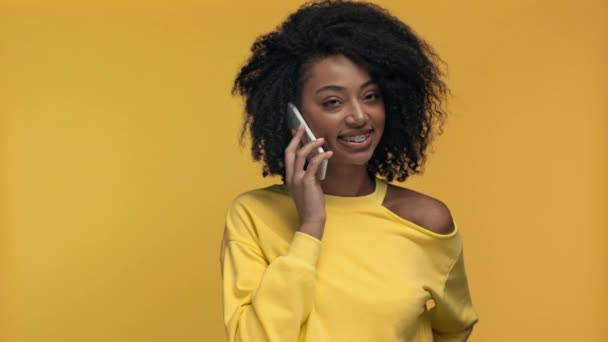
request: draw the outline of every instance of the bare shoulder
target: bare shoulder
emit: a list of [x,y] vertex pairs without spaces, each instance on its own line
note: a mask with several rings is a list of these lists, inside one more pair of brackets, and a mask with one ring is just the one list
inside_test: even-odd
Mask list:
[[390,210],[399,216],[437,234],[449,234],[453,232],[455,228],[454,223],[449,208],[440,200],[413,190],[389,184],[388,185],[387,193],[383,205]]

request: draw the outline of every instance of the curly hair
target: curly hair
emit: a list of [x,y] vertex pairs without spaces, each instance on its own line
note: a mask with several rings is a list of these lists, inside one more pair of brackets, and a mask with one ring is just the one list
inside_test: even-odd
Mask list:
[[384,101],[386,118],[384,133],[367,166],[369,175],[404,181],[409,175],[422,172],[426,156],[426,151],[435,133],[441,134],[446,115],[443,101],[449,90],[442,79],[444,75],[438,64],[444,64],[428,43],[418,37],[410,27],[381,7],[372,3],[328,0],[305,3],[273,31],[257,38],[251,48],[252,54],[235,79],[231,93],[245,97],[245,119],[240,137],[241,143],[248,129],[252,139],[251,153],[255,161],[263,160],[263,176],[280,175],[285,183],[284,150],[291,139],[284,110],[289,102],[298,103],[309,66],[321,58],[342,54],[367,70],[378,83]]

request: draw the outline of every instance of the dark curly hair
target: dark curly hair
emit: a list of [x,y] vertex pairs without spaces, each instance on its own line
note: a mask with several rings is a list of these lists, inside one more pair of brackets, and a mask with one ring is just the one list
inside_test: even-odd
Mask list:
[[336,55],[344,55],[367,70],[378,83],[384,100],[386,119],[384,133],[367,166],[369,176],[381,176],[389,180],[404,181],[409,175],[421,172],[426,158],[426,151],[435,132],[441,134],[446,115],[442,102],[449,91],[443,79],[444,75],[438,64],[445,64],[429,45],[414,33],[410,27],[381,7],[371,3],[327,0],[305,3],[274,31],[257,38],[251,48],[252,55],[239,72],[233,84],[232,93],[241,95],[246,99],[245,118],[241,134],[241,144],[248,129],[252,138],[251,154],[256,161],[263,160],[263,176],[280,175],[285,183],[284,150],[292,137],[285,118],[285,111],[288,102],[298,103],[307,68],[321,58]]

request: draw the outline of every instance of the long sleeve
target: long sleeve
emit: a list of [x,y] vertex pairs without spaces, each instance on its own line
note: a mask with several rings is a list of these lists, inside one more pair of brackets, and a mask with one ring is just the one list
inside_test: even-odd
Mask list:
[[478,317],[473,307],[469,291],[464,262],[462,247],[455,261],[446,278],[444,289],[435,300],[435,307],[430,311],[434,342],[455,342],[466,341],[473,330],[473,326],[477,323]]
[[278,257],[269,263],[258,244],[247,233],[257,229],[249,213],[239,206],[231,208],[226,221],[226,228],[221,250],[220,260],[222,271],[224,322],[229,342],[267,341],[288,342],[297,342],[301,326],[311,312],[314,295],[316,267],[321,245],[320,240],[300,232],[296,232],[286,254]]

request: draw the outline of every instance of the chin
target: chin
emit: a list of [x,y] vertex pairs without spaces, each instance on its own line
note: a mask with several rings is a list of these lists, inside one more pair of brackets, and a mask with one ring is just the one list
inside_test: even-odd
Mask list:
[[362,153],[358,155],[335,155],[330,159],[329,164],[338,165],[344,165],[363,166],[367,166],[372,157],[372,154],[366,153]]

